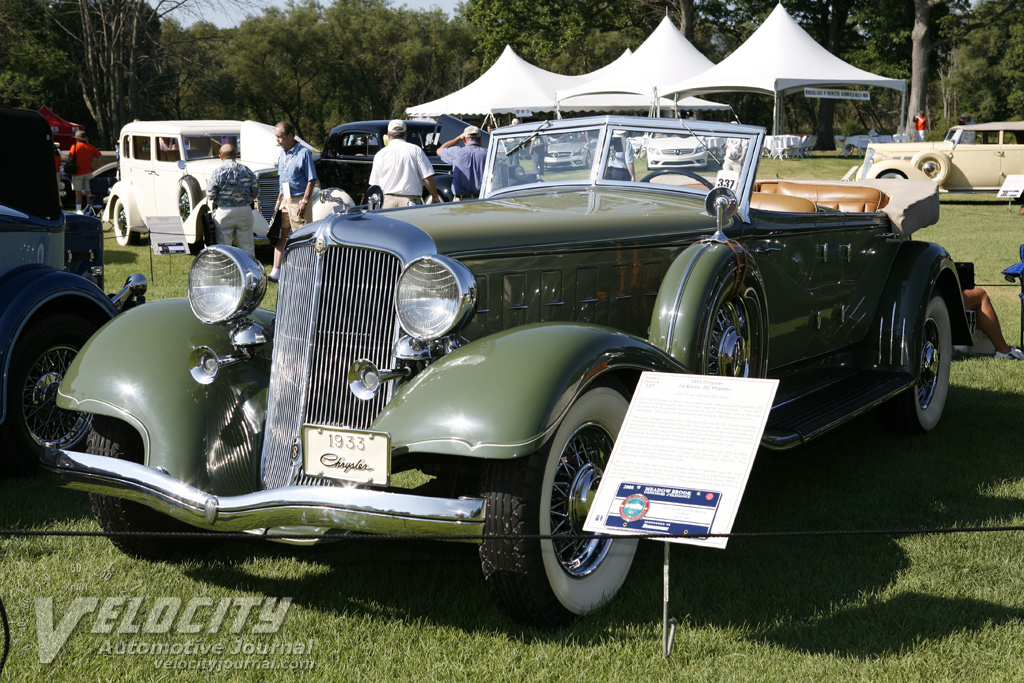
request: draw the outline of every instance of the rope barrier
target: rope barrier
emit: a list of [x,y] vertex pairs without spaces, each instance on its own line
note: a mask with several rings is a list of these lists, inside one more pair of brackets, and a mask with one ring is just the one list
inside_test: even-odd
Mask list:
[[[401,540],[478,541],[483,539],[504,540],[536,540],[647,539],[728,538],[732,539],[841,536],[911,536],[1024,531],[1024,526],[984,526],[980,527],[947,527],[911,529],[802,530],[689,534],[652,534],[648,533],[612,534],[511,534],[453,535],[438,534],[424,535],[403,535],[348,533],[321,537],[330,540],[388,541]],[[202,538],[251,540],[255,539],[272,540],[309,540],[309,536],[272,535],[264,533],[232,532],[202,532],[91,531],[16,529],[0,529],[0,537],[111,537]]]

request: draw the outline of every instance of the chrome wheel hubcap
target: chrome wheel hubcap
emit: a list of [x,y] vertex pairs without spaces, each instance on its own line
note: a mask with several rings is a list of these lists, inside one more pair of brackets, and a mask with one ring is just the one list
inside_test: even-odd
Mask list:
[[[583,526],[599,484],[604,466],[612,449],[613,442],[611,436],[601,427],[594,423],[588,423],[578,428],[568,441],[560,456],[552,486],[550,510],[551,534],[577,535],[583,533]],[[568,540],[552,540],[554,551],[560,565],[570,576],[583,577],[595,570],[607,554],[611,541],[606,539],[575,539]]]

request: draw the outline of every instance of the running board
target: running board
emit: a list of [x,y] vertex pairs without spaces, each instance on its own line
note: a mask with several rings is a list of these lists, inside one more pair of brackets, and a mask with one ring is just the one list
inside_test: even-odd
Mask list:
[[883,403],[899,393],[913,387],[914,379],[905,374],[869,372],[856,374],[782,404],[774,406],[768,419],[761,445],[771,450],[782,450],[795,447],[820,434]]

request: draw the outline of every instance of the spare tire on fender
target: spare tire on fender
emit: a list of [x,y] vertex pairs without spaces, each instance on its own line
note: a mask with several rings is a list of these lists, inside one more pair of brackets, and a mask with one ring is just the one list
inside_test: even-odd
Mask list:
[[934,150],[924,150],[915,155],[911,161],[912,165],[923,173],[931,180],[937,184],[942,185],[948,177],[951,166],[951,162],[947,155]]

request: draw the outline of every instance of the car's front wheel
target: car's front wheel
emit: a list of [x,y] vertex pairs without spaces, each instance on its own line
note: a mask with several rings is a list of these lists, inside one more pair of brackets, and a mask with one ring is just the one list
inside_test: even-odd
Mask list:
[[60,313],[38,320],[21,335],[13,350],[7,386],[7,416],[0,428],[0,440],[3,450],[0,460],[0,469],[15,474],[31,474],[36,468],[45,442],[60,448],[73,448],[83,440],[90,427],[90,416],[84,413],[62,410],[56,404],[56,394],[59,384],[74,358],[97,328],[96,324],[78,315]]
[[[569,409],[548,444],[525,459],[489,462],[483,478],[483,492],[488,509],[485,536],[479,550],[486,583],[500,608],[518,622],[555,627],[594,610],[612,599],[628,576],[637,544],[636,539],[587,539],[582,528],[629,404],[621,386],[616,383],[593,386],[580,396]],[[535,535],[566,535],[565,539],[536,540]],[[505,536],[510,538],[488,538],[488,534]]]
[[128,217],[127,208],[124,202],[121,198],[116,198],[113,212],[113,230],[115,239],[118,245],[123,246],[135,245],[139,243],[139,234],[130,229]]
[[[205,552],[209,543],[208,539],[132,535],[132,532],[177,532],[184,533],[201,531],[138,503],[124,499],[90,492],[90,501],[93,512],[102,529],[113,534],[109,538],[114,546],[129,555],[145,559],[163,560],[179,558],[187,553]],[[140,434],[125,422],[106,416],[96,415],[86,443],[86,452],[142,464],[144,460],[144,450]]]
[[933,295],[927,305],[921,339],[918,350],[918,375],[914,386],[898,395],[879,409],[883,424],[891,431],[898,433],[918,433],[930,431],[936,427],[941,417],[948,392],[952,350],[950,318],[947,305],[941,296]]

